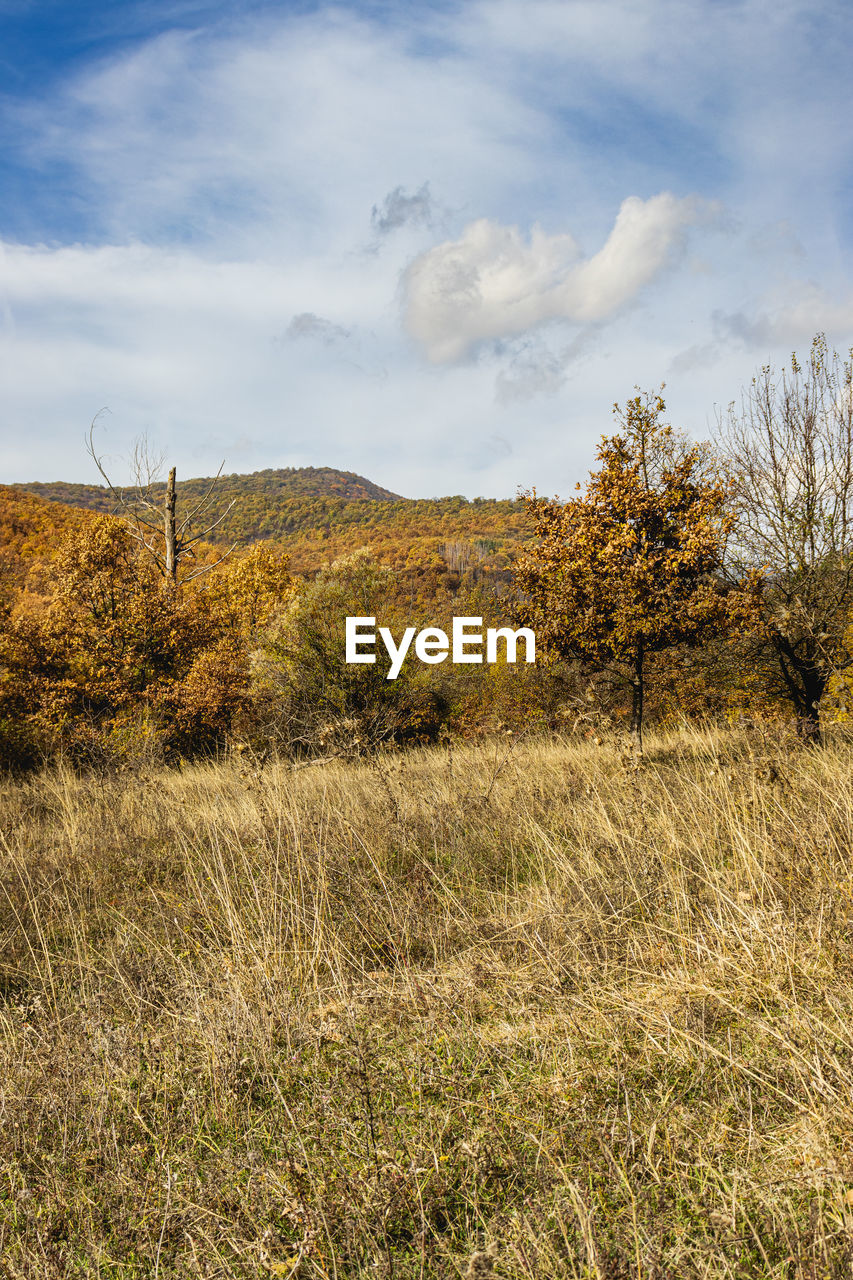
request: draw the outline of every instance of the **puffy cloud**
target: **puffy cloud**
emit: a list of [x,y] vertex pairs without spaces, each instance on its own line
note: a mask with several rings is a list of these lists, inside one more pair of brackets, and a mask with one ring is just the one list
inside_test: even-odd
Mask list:
[[624,200],[606,243],[594,256],[585,260],[572,234],[549,235],[536,225],[527,243],[518,228],[480,219],[470,224],[458,240],[442,243],[419,255],[408,268],[403,279],[405,323],[409,333],[420,342],[433,364],[454,363],[464,359],[478,343],[520,335],[557,319],[581,325],[598,324],[614,315],[637,296],[683,248],[686,228],[702,214],[702,205],[693,198],[679,199],[666,191],[646,201],[634,196]]
[[[784,359],[821,327],[836,346],[849,346],[853,312],[840,283],[850,278],[853,84],[846,70],[853,29],[853,7],[770,0],[645,0],[460,0],[452,5],[365,5],[358,0],[302,5],[195,3],[159,0],[129,9],[157,20],[86,48],[60,75],[19,77],[27,97],[0,96],[0,144],[8,193],[0,226],[7,248],[0,300],[0,417],[10,426],[0,441],[0,467],[7,478],[92,478],[81,440],[93,413],[108,403],[110,448],[128,452],[135,434],[150,431],[185,473],[206,473],[234,449],[243,465],[336,464],[367,474],[400,493],[511,493],[520,483],[567,489],[586,467],[613,401],[667,374],[672,415],[700,434],[710,405],[734,395],[759,362]],[[664,190],[723,199],[736,224],[689,230],[702,205],[650,194]],[[682,269],[648,289],[679,252],[687,231],[708,270]],[[402,332],[395,291],[402,278],[403,315],[415,343]],[[463,356],[486,342],[487,359],[465,362]],[[514,444],[511,458],[496,448],[497,433]],[[786,286],[797,275],[818,292]]]

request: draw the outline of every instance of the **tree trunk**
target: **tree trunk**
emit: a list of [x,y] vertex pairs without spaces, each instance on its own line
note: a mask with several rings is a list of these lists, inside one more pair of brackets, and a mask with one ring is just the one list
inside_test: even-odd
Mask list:
[[819,745],[821,741],[820,710],[820,705],[826,681],[808,677],[803,680],[804,691],[803,704],[797,727],[799,736],[812,745]]
[[777,634],[773,638],[784,683],[796,713],[797,735],[814,746],[821,742],[820,706],[829,678],[826,670],[817,660],[814,652],[801,652],[783,637]]
[[637,648],[632,679],[632,707],[630,733],[632,749],[640,756],[643,748],[642,737],[644,692],[644,652],[641,643]]
[[779,633],[771,634],[785,688],[796,714],[796,727],[798,736],[815,746],[821,742],[820,706],[829,678],[828,670],[818,661],[814,650],[803,652]]
[[169,472],[166,492],[164,512],[165,562],[165,575],[167,583],[173,587],[177,587],[177,570],[178,566],[176,522],[176,468],[172,467]]

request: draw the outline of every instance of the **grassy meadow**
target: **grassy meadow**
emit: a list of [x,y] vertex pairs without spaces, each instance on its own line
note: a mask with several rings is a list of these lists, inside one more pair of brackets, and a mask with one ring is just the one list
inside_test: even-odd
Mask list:
[[592,1277],[848,1277],[853,1270],[853,750],[845,739],[816,750],[756,731],[684,730],[652,739],[639,769],[611,742],[503,738],[301,767],[234,756],[214,764],[83,778],[60,769],[0,785],[0,1273],[4,1278],[355,1277]]

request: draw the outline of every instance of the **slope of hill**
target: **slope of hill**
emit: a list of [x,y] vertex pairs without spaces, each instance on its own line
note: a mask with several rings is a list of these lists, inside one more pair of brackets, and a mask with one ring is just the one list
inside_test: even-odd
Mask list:
[[[220,521],[209,537],[213,543],[246,546],[261,540],[277,543],[289,552],[294,572],[313,573],[323,564],[367,544],[381,560],[418,584],[418,594],[431,594],[440,585],[452,591],[466,578],[501,580],[508,576],[509,566],[525,534],[522,502],[510,500],[478,499],[471,501],[459,496],[431,499],[404,499],[361,477],[329,468],[301,468],[221,477],[212,490],[204,525]],[[103,486],[56,483],[19,486],[28,493],[73,506],[111,512],[119,509],[114,496]],[[196,505],[212,485],[210,479],[178,482],[178,513]],[[151,490],[155,501],[164,493],[161,485]]]
[[[399,499],[398,495],[354,473],[341,471],[333,468],[292,468],[270,469],[248,474],[232,474],[220,477],[216,483],[218,490],[229,493],[229,498],[250,499],[260,497],[268,501],[309,496],[357,500],[369,499],[391,501]],[[23,484],[18,488],[50,500],[106,512],[114,511],[116,500],[105,486],[59,482],[48,483],[34,482]],[[201,477],[179,481],[180,492],[186,502],[195,503],[203,497],[213,482],[213,477]],[[163,496],[164,483],[152,485],[152,495]]]
[[61,538],[70,530],[89,517],[89,513],[57,502],[51,502],[15,487],[0,485],[0,583],[5,591],[20,586],[33,568],[46,560]]

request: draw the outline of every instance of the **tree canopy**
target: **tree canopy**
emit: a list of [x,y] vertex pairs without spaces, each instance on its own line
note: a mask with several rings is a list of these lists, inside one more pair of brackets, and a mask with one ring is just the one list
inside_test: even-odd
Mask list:
[[585,493],[566,502],[529,493],[525,500],[536,538],[519,557],[515,579],[523,596],[518,616],[535,629],[540,643],[555,654],[577,658],[591,667],[613,669],[631,680],[633,695],[631,730],[637,745],[641,745],[646,657],[677,645],[695,645],[726,627],[730,606],[718,576],[733,518],[727,504],[727,486],[707,447],[691,443],[661,420],[666,406],[660,395],[635,395],[622,410],[614,406],[622,431],[601,441],[596,455],[601,467],[591,475]]

